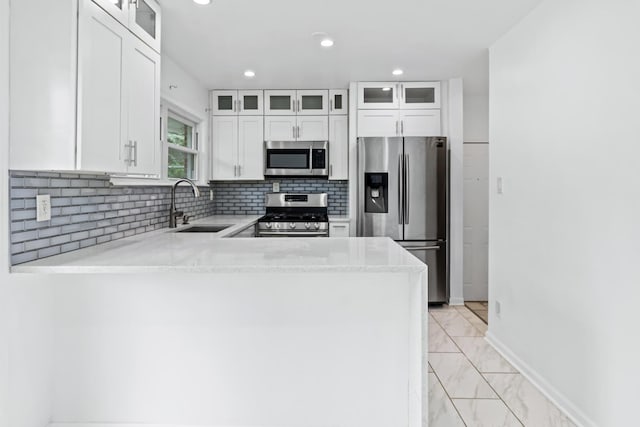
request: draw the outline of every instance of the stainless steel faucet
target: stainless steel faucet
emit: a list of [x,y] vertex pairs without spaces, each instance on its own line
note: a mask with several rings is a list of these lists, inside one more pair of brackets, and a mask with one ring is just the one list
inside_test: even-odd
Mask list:
[[182,216],[185,212],[175,210],[175,194],[177,186],[182,182],[186,182],[191,185],[194,196],[197,198],[200,196],[200,192],[198,188],[194,182],[186,178],[182,178],[175,182],[172,188],[171,197],[170,213],[169,228],[176,228],[176,218]]

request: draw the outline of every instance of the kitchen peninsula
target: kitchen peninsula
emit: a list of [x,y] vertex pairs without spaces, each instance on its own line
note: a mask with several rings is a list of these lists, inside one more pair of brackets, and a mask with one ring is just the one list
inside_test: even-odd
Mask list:
[[[36,273],[51,285],[53,302],[54,423],[132,423],[220,426],[422,426],[426,426],[427,278],[426,266],[388,238],[224,238],[224,233],[185,233],[164,229],[12,267],[15,273]],[[228,234],[257,220],[249,217],[244,224],[236,223]]]

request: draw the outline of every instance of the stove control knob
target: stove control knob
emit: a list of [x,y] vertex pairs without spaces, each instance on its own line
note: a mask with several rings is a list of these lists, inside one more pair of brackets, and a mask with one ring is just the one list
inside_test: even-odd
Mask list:
[[316,222],[314,225],[314,226],[317,231],[320,227],[320,224]]
[[308,221],[306,224],[305,222],[305,227],[306,229],[310,229],[311,225]]
[[273,228],[272,227],[272,223],[268,222],[265,224],[265,225],[267,229]]
[[292,222],[289,224],[289,225],[291,229],[295,229],[296,228],[296,224]]

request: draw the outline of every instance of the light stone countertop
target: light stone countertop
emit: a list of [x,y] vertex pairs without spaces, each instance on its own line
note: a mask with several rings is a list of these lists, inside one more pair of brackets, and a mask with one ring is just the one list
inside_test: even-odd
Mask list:
[[217,233],[175,233],[178,229],[190,226],[180,226],[176,229],[163,229],[15,266],[10,269],[14,273],[151,273],[174,272],[229,273],[344,272],[422,272],[427,270],[425,265],[389,238],[226,238],[254,224],[260,216],[234,216],[222,215],[205,218],[192,222],[191,225],[207,225],[234,224],[225,230]]
[[348,222],[350,221],[350,217],[349,216],[335,215],[329,215],[328,220],[329,218],[329,222]]

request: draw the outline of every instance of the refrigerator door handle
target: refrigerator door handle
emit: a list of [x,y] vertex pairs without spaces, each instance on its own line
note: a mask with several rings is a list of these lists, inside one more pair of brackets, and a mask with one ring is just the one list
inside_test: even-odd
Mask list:
[[402,181],[404,176],[402,167],[403,163],[402,158],[402,154],[399,154],[398,159],[398,217],[398,221],[399,225],[403,225],[403,217],[402,213],[403,199],[402,189],[403,189]]
[[408,154],[405,155],[404,176],[404,198],[403,196],[404,202],[404,224],[408,225],[410,219],[409,215],[410,203],[410,171],[409,167],[410,167],[409,163],[410,159]]
[[433,250],[439,250],[442,248],[439,246],[422,246],[418,247],[403,247],[408,251],[414,251]]

